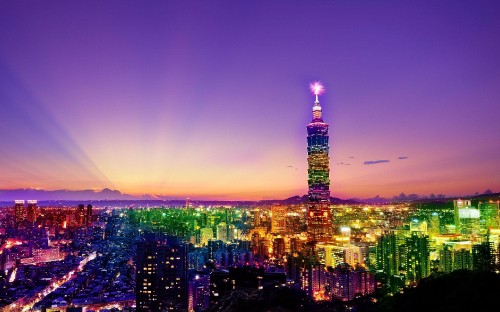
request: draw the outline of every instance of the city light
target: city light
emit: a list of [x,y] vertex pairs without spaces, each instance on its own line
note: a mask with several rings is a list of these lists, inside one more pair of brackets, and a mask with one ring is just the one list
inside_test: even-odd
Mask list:
[[76,312],[339,311],[431,311],[435,301],[450,311],[490,311],[496,305],[500,286],[500,199],[498,174],[500,170],[499,113],[500,41],[498,37],[500,2],[456,3],[444,0],[437,11],[427,3],[415,2],[388,7],[348,1],[297,1],[286,7],[276,1],[233,1],[227,6],[199,0],[195,5],[181,1],[126,2],[109,0],[97,9],[77,1],[32,3],[32,8],[16,1],[3,1],[0,12],[0,131],[0,312]]

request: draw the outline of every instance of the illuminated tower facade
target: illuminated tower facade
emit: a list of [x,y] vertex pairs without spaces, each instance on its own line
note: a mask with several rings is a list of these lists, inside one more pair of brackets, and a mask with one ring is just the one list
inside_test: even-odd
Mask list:
[[91,225],[92,223],[93,210],[93,206],[90,204],[87,205],[86,218],[85,216],[86,225],[87,227]]
[[84,226],[85,224],[85,205],[83,204],[79,204],[76,213],[76,222],[77,226]]
[[36,220],[38,211],[37,210],[37,200],[28,200],[27,203],[28,203],[27,212],[27,218],[29,222],[34,223]]
[[308,219],[307,217],[308,239],[311,241],[327,241],[332,239],[332,224],[330,208],[330,192],[329,188],[330,184],[329,167],[329,144],[328,125],[322,120],[322,109],[319,102],[318,95],[322,93],[323,88],[321,84],[316,82],[311,85],[311,89],[316,96],[313,108],[313,117],[312,122],[307,125],[308,157],[308,184],[309,188],[308,197]]
[[471,201],[469,200],[463,200],[459,199],[453,201],[454,205],[454,217],[455,229],[456,233],[460,233],[460,229],[461,227],[460,223],[459,210],[465,208],[470,208],[471,206]]
[[286,219],[287,207],[279,204],[275,205],[273,205],[271,209],[272,213],[271,226],[271,232],[275,234],[282,234],[286,232]]
[[168,237],[166,241],[156,241],[150,238],[146,241],[137,243],[137,248],[136,261],[137,265],[136,286],[136,312],[142,312],[171,311],[187,311],[187,270],[188,266],[187,259],[187,246],[179,243],[177,237]]
[[25,207],[25,201],[23,200],[15,200],[15,220],[16,226],[22,221],[26,219],[27,215],[27,211]]

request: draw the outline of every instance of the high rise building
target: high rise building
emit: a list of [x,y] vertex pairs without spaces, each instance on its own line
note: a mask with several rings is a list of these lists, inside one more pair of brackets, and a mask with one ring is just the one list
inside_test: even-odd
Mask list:
[[26,219],[27,215],[27,213],[24,203],[25,205],[25,201],[23,200],[15,200],[15,220],[16,226],[22,221]]
[[336,244],[322,244],[318,246],[318,255],[322,263],[323,263],[328,267],[334,267],[341,263],[345,261],[344,251],[344,247]]
[[83,226],[85,222],[85,205],[83,204],[79,204],[77,208],[75,222],[77,226]]
[[462,236],[467,237],[474,234],[478,235],[480,232],[480,211],[472,207],[462,208],[458,209],[459,219],[459,232]]
[[277,205],[273,205],[271,209],[272,213],[271,224],[271,232],[274,234],[283,234],[286,230],[286,218],[287,208],[284,206],[279,204]]
[[416,232],[412,232],[410,237],[405,238],[405,243],[407,252],[406,257],[406,276],[407,282],[412,285],[416,285],[421,279],[427,277],[430,273],[429,248],[428,236],[421,233]]
[[356,295],[364,295],[372,293],[375,291],[375,280],[373,274],[362,267],[353,267],[346,263],[342,263],[331,269],[329,273],[330,285],[330,289],[332,297],[338,300],[347,301],[354,299]]
[[235,225],[233,224],[229,224],[227,227],[227,238],[228,242],[233,242],[238,236],[238,230],[237,230]]
[[166,242],[150,240],[138,243],[137,250],[136,302],[138,312],[169,311],[187,311],[187,250],[185,245],[179,244],[177,240],[168,238]]
[[459,210],[465,208],[470,208],[471,206],[471,200],[467,200],[457,199],[458,200],[453,200],[454,208],[454,217],[455,229],[456,233],[460,233],[460,228],[461,228],[459,216]]
[[453,269],[453,251],[449,246],[445,245],[441,251],[438,253],[440,254],[439,265],[440,270],[445,273],[450,273]]
[[494,262],[497,267],[500,267],[500,229],[498,228],[492,228],[488,230],[488,240],[492,245],[493,250]]
[[308,196],[309,201],[308,208],[307,226],[308,238],[311,241],[330,241],[333,233],[330,207],[330,203],[329,146],[328,125],[322,120],[322,109],[319,102],[318,96],[323,89],[322,85],[318,83],[313,83],[310,87],[316,96],[313,108],[313,120],[307,125],[308,157],[308,185],[309,189]]
[[207,245],[208,241],[211,239],[213,239],[213,229],[210,227],[206,227],[208,228],[201,228],[200,231],[200,241],[201,245]]
[[217,226],[216,236],[217,240],[222,240],[220,241],[226,242],[228,241],[227,232],[227,224],[224,222],[220,222]]
[[284,258],[285,254],[286,256],[285,246],[285,242],[284,238],[275,238],[273,241],[273,256],[278,259]]
[[453,269],[456,270],[471,270],[472,268],[472,258],[470,250],[469,250],[465,248],[461,248],[461,249],[454,250],[453,255]]
[[86,224],[87,227],[91,225],[92,223],[92,217],[93,213],[92,212],[92,208],[93,208],[91,204],[88,204],[85,218]]
[[433,237],[440,234],[440,217],[438,213],[437,212],[433,212],[430,217],[429,228],[428,228],[430,236]]
[[365,259],[368,253],[368,247],[365,247],[353,245],[350,245],[344,248],[344,252],[345,262],[353,267],[355,267],[359,265],[365,265]]
[[32,223],[34,223],[36,220],[38,216],[37,213],[38,213],[37,208],[37,201],[35,200],[28,200],[27,203],[28,204],[27,211],[27,220]]
[[310,263],[305,265],[302,269],[302,283],[301,288],[306,291],[308,295],[316,300],[324,300],[325,296],[326,270],[325,265],[317,262],[318,263]]
[[393,232],[389,232],[379,237],[378,242],[376,248],[376,266],[378,270],[382,270],[384,274],[388,277],[399,274],[399,269],[400,261],[397,243],[396,240],[396,236]]
[[478,206],[480,213],[480,224],[482,229],[494,228],[498,226],[499,201],[490,201],[488,202],[479,202]]
[[473,245],[472,248],[472,266],[474,270],[479,271],[491,271],[494,267],[494,260],[493,247],[491,243],[487,241],[482,243]]

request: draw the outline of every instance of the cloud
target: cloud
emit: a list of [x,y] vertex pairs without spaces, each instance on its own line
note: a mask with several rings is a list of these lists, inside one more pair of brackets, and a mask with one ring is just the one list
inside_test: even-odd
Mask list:
[[352,165],[348,163],[346,163],[340,162],[340,164],[338,161],[337,165]]
[[408,157],[406,156],[401,156],[396,159],[404,160],[402,159],[408,159]]
[[348,158],[354,159],[356,157],[351,156]]
[[371,161],[366,161],[362,164],[369,165],[382,163],[386,163],[390,161],[388,160],[375,160]]
[[291,168],[297,170],[299,170],[295,167],[290,165],[288,165],[284,167]]

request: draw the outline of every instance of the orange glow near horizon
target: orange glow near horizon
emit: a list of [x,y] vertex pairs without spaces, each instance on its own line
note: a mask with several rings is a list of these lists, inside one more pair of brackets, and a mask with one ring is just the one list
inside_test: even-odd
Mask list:
[[[0,189],[33,188],[48,190],[78,190],[91,189],[98,191],[107,188],[133,195],[158,195],[176,198],[236,200],[282,199],[297,195],[301,196],[307,194],[307,167],[305,147],[307,142],[293,146],[279,146],[262,154],[247,154],[251,150],[245,149],[238,153],[226,151],[219,153],[207,143],[202,143],[198,146],[186,144],[182,148],[186,156],[172,158],[166,147],[158,144],[149,155],[133,151],[116,160],[113,153],[85,146],[83,150],[88,150],[89,158],[95,163],[100,165],[98,170],[106,179],[97,179],[81,170],[72,172],[80,172],[79,178],[66,171],[58,173],[55,178],[47,179],[41,170],[51,169],[43,167],[38,171],[30,171],[16,183],[0,183]],[[412,158],[405,160],[392,159],[390,163],[371,165],[365,165],[356,159],[350,159],[344,150],[354,149],[343,142],[334,144],[333,153],[330,157],[331,196],[345,199],[350,198],[392,197],[401,193],[427,195],[431,193],[452,195],[471,194],[491,188],[497,184],[496,178],[481,163],[473,163],[459,172],[454,169],[460,163],[457,159],[436,155],[432,162],[427,161],[425,151],[414,150]],[[482,179],[474,181],[475,187],[471,190],[471,178],[480,174]],[[196,153],[198,149],[206,150],[204,155],[199,157]],[[340,165],[339,161],[348,159],[350,165]],[[366,150],[371,149],[381,153],[367,142]],[[136,162],[143,157],[150,160],[147,162]],[[395,153],[392,147],[387,147],[388,153]],[[466,157],[472,158],[479,152],[475,152]],[[31,184],[35,179],[39,182],[36,186]],[[287,161],[282,160],[283,155],[287,155]],[[67,168],[70,172],[76,164]]]

